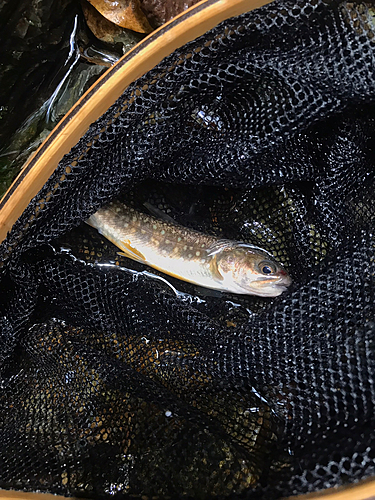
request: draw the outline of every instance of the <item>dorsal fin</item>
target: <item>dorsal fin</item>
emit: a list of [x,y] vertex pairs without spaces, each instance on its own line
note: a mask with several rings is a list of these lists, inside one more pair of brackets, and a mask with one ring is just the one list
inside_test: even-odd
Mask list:
[[150,213],[159,219],[163,220],[163,221],[171,223],[175,225],[179,225],[175,220],[163,211],[148,202],[143,203],[143,205],[148,209]]

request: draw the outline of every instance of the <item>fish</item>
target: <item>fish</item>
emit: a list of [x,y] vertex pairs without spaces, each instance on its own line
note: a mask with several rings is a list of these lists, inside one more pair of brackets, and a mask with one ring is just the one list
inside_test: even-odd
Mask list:
[[94,213],[86,222],[121,250],[119,254],[149,266],[175,278],[207,288],[229,293],[252,295],[264,297],[276,297],[285,291],[292,281],[284,266],[265,250],[247,243],[215,237],[180,225],[172,220],[162,220],[129,207],[118,201],[114,200]]

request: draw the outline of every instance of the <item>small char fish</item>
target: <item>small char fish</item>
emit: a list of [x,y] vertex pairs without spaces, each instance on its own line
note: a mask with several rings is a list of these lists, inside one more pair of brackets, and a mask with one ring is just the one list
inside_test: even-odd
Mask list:
[[174,222],[161,220],[128,207],[117,201],[113,201],[93,214],[86,222],[120,249],[120,254],[154,268],[178,279],[211,289],[238,294],[245,294],[266,297],[274,297],[280,295],[291,283],[291,278],[283,266],[274,259],[272,255],[258,247],[241,242],[218,238],[181,226]]

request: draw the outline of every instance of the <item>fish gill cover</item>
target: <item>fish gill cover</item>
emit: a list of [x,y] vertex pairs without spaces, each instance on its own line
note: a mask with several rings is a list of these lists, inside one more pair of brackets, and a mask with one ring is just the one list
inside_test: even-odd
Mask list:
[[[168,498],[244,497],[269,499],[348,483],[375,474],[374,378],[375,360],[374,247],[374,136],[374,14],[370,3],[277,0],[269,6],[227,21],[174,53],[130,87],[73,148],[23,214],[2,246],[1,303],[0,486],[98,498],[111,495]],[[117,250],[82,222],[116,196],[139,208],[154,205],[188,227],[257,245],[272,253],[289,270],[294,282],[280,297],[268,299],[212,293],[164,276],[117,254]]]

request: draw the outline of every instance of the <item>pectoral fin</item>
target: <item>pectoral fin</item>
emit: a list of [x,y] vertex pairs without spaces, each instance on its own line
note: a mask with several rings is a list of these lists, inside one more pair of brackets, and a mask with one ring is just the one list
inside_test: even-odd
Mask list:
[[218,268],[217,262],[216,255],[214,255],[211,260],[210,265],[210,269],[213,279],[220,282],[224,280],[224,279],[220,272]]
[[118,254],[137,261],[142,263],[146,262],[146,260],[143,254],[135,248],[131,246],[129,240],[123,240],[118,246],[123,250],[122,252],[118,252]]

